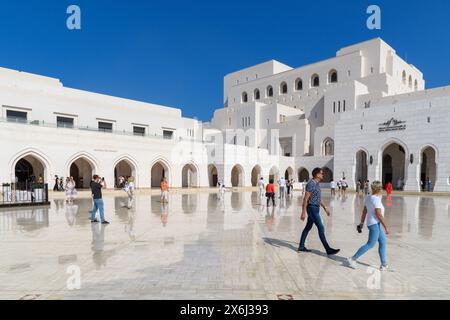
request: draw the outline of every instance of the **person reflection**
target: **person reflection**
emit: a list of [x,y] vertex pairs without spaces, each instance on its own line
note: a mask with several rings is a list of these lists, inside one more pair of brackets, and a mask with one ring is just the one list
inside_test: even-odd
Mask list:
[[386,206],[389,207],[387,208],[392,207],[392,195],[390,194],[388,194],[386,198]]
[[166,228],[168,221],[168,206],[166,202],[161,202],[161,222],[164,228],[165,226]]
[[128,219],[124,226],[125,232],[129,235],[130,239],[130,240],[134,241],[136,240],[136,236],[134,230],[134,225],[136,214],[135,208],[134,207],[130,207],[132,208],[126,211],[128,211]]
[[92,223],[91,226],[92,236],[91,249],[93,252],[93,260],[96,266],[97,270],[101,269],[102,266],[106,266],[107,259],[113,254],[113,250],[104,250],[104,242],[105,230],[107,227],[107,225],[96,223]]
[[271,208],[267,207],[266,212],[265,223],[269,231],[272,231],[273,229],[274,218],[274,214],[275,208],[272,206]]
[[77,217],[79,206],[72,202],[66,204],[65,213],[66,219],[68,223],[68,225],[72,227],[75,223]]

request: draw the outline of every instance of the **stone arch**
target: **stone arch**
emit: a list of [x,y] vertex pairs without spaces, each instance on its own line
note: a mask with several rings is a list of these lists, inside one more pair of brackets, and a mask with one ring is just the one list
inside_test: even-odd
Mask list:
[[369,154],[366,149],[360,148],[359,148],[355,155],[355,185],[359,179],[363,182],[367,180],[368,178],[368,160]]
[[258,182],[261,178],[262,174],[261,176],[262,171],[261,167],[259,165],[255,165],[252,170],[251,175],[251,182],[253,187],[257,186]]
[[[45,183],[50,183],[52,170],[50,160],[45,156],[43,152],[33,148],[29,148],[21,151],[13,156],[10,162],[10,174],[11,182],[15,182],[16,173],[16,169],[17,165],[21,159],[25,159],[28,162],[33,159],[37,166],[41,165],[37,170],[37,171],[32,173],[36,176],[37,180],[41,174],[44,182]],[[30,164],[33,165],[33,163]]]
[[398,139],[393,138],[384,143],[380,149],[379,163],[381,164],[381,180],[384,186],[385,186],[387,182],[391,182],[394,189],[404,189],[401,187],[397,187],[397,184],[406,185],[406,180],[408,176],[408,168],[409,156],[409,152],[407,148],[405,143]]
[[115,179],[114,183],[115,187],[119,187],[118,184],[118,178],[121,176],[125,178],[130,177],[130,176],[134,177],[134,181],[136,188],[138,185],[138,175],[139,177],[138,171],[139,173],[138,168],[137,161],[130,156],[128,155],[123,155],[114,161],[113,167],[114,173],[114,179]]
[[208,176],[209,186],[212,187],[216,187],[218,183],[218,172],[217,168],[214,164],[210,164],[209,166],[208,164]]
[[438,161],[437,163],[438,155],[438,150],[435,146],[431,144],[427,144],[420,149],[419,180],[423,182],[423,186],[422,190],[428,190],[427,185],[427,181],[429,177],[431,184],[431,191],[433,191],[435,187],[438,174]]
[[194,162],[190,162],[186,164],[185,164],[182,169],[182,187],[185,188],[199,187],[199,172],[198,167]]
[[159,188],[161,184],[161,179],[164,177],[167,181],[169,186],[173,185],[172,184],[171,168],[168,161],[161,157],[157,158],[151,162],[150,168],[151,172],[150,179],[152,189],[153,188]]
[[93,156],[88,153],[84,152],[80,152],[71,157],[67,163],[66,170],[66,177],[71,176],[74,178],[77,188],[86,189],[90,187],[90,183],[92,176],[98,172],[98,161]]
[[334,141],[332,138],[328,137],[324,139],[322,143],[322,155],[325,156],[330,156],[334,155]]
[[330,183],[333,179],[333,172],[330,168],[326,167],[324,167],[322,168],[323,172],[323,178],[322,182],[325,183]]
[[289,166],[285,171],[284,176],[286,180],[294,179],[294,170]]
[[231,173],[231,183],[232,187],[241,187],[245,186],[245,182],[244,178],[245,178],[244,174],[244,170],[242,166],[239,164],[237,164],[232,168]]
[[276,183],[280,176],[279,168],[275,166],[274,166],[270,169],[269,174],[269,180],[272,179]]
[[304,181],[308,182],[310,178],[310,176],[309,172],[306,168],[302,167],[298,169],[298,182],[304,182]]

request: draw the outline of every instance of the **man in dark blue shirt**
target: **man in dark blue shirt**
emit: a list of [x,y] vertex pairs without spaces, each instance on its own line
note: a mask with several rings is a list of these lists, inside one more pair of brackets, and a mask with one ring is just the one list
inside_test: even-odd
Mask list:
[[327,242],[325,235],[325,230],[320,215],[320,207],[323,207],[328,216],[330,216],[330,212],[326,207],[321,200],[321,192],[319,183],[323,178],[323,171],[321,168],[317,168],[312,171],[313,179],[307,184],[305,196],[303,202],[301,218],[303,222],[306,218],[306,213],[308,216],[307,225],[303,231],[300,240],[300,244],[298,252],[312,252],[305,247],[305,242],[309,232],[312,228],[314,224],[317,226],[320,239],[328,255],[336,255],[341,250],[331,248]]
[[103,224],[109,224],[109,222],[105,220],[104,213],[104,203],[102,197],[102,185],[100,182],[100,178],[98,175],[94,175],[92,180],[90,184],[93,200],[93,208],[91,214],[91,219],[90,219],[92,223],[97,223],[96,215],[97,211],[99,211],[102,225]]

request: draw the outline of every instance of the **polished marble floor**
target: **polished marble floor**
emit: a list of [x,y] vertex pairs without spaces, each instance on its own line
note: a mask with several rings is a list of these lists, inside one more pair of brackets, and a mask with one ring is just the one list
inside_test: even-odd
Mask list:
[[226,193],[222,200],[217,194],[199,193],[192,194],[172,194],[167,205],[161,203],[158,196],[137,195],[132,209],[125,208],[127,198],[120,196],[105,197],[106,216],[112,225],[91,224],[88,219],[91,203],[90,199],[77,199],[72,206],[61,200],[53,200],[50,208],[1,209],[0,214],[0,299],[291,299],[450,299],[450,197],[406,196],[383,200],[386,206],[386,217],[392,231],[388,239],[388,258],[393,271],[380,273],[376,247],[362,258],[356,270],[348,268],[344,262],[345,258],[353,254],[367,239],[367,229],[360,235],[355,230],[361,211],[362,199],[353,194],[344,198],[324,196],[324,201],[332,207],[332,217],[323,216],[329,243],[343,251],[330,259],[325,255],[315,228],[310,234],[307,245],[314,252],[306,254],[296,253],[299,235],[305,224],[299,220],[301,193],[295,193],[293,197],[279,203],[275,209],[264,207],[257,193],[247,192]]

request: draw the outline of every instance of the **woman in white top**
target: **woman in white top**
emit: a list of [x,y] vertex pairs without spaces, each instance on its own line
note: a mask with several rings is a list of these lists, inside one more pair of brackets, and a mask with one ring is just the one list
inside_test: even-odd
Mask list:
[[128,197],[128,201],[127,208],[130,209],[132,208],[132,204],[134,197],[134,187],[135,189],[134,182],[134,177],[129,177],[128,180],[125,185],[124,190],[127,193]]
[[[356,261],[369,250],[373,248],[378,241],[379,245],[379,252],[381,263],[380,271],[383,271],[388,269],[386,258],[386,238],[385,234],[390,234],[384,218],[384,207],[381,200],[382,196],[382,183],[378,181],[374,181],[371,186],[372,191],[372,195],[367,196],[361,218],[361,223],[358,227],[358,232],[361,232],[365,220],[367,220],[367,224],[369,231],[369,238],[367,243],[359,249],[355,255],[347,260],[350,267],[352,268],[356,268]],[[384,227],[385,232],[383,230]]]

